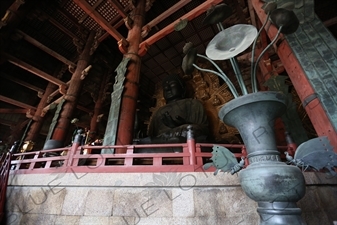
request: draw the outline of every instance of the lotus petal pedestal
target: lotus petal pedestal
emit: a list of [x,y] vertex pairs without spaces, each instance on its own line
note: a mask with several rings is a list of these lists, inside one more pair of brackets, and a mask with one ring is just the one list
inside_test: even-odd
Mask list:
[[278,92],[271,92],[267,91],[254,93],[242,96],[228,102],[219,112],[219,117],[227,124],[237,128],[240,133],[248,153],[249,166],[241,171],[239,174],[241,185],[246,195],[258,203],[258,207],[257,211],[260,216],[260,225],[283,225],[290,224],[295,225],[306,224],[302,221],[301,214],[301,210],[296,206],[296,202],[304,196],[305,192],[305,183],[303,175],[300,169],[294,166],[287,165],[280,160],[280,154],[277,149],[274,131],[274,120],[283,114],[286,108],[285,103],[286,99],[284,95]]

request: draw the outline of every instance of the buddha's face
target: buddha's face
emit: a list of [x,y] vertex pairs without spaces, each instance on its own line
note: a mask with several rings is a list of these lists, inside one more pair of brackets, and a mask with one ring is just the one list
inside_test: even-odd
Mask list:
[[163,93],[164,97],[167,102],[168,102],[183,98],[182,97],[182,95],[183,91],[181,86],[177,81],[173,80],[169,80],[165,82],[163,88]]

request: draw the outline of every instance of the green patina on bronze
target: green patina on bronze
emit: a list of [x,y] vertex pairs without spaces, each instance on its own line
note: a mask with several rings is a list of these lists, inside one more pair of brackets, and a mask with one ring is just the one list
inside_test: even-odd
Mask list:
[[[103,144],[104,146],[115,145],[116,143],[116,139],[118,124],[119,117],[120,113],[120,109],[122,93],[124,89],[124,86],[125,74],[127,70],[127,65],[130,59],[131,58],[126,58],[124,57],[122,61],[116,69],[117,75],[115,78],[115,83],[113,87],[113,91],[111,95],[111,103],[108,120],[104,137]],[[112,154],[114,153],[114,149],[102,149],[102,154]]]
[[63,98],[57,106],[53,119],[49,128],[48,135],[47,133],[46,141],[50,139],[51,139],[53,133],[56,125],[57,125],[57,122],[60,116],[60,114],[63,108],[63,104],[67,101],[64,99]]

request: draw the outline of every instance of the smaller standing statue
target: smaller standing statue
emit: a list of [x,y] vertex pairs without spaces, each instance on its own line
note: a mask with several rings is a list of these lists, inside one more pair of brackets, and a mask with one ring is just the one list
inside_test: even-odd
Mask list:
[[[35,143],[33,141],[29,140],[24,142],[22,148],[21,146],[20,152],[23,153],[27,152],[32,151],[33,148]],[[22,155],[18,157],[17,160],[23,160],[25,157],[25,155]]]

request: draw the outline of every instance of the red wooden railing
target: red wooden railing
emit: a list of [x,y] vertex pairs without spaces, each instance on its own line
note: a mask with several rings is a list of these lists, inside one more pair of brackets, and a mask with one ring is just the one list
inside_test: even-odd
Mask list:
[[0,170],[0,222],[1,222],[4,216],[4,208],[6,200],[6,194],[8,179],[10,166],[11,164],[11,153],[7,153],[2,155],[0,161],[1,165]]
[[[199,172],[204,171],[202,167],[211,157],[213,144],[201,143],[194,143],[194,141],[188,140],[187,143],[173,144],[128,145],[100,146],[80,146],[76,142],[70,147],[21,153],[13,155],[11,163],[11,172],[20,174],[39,173],[54,173],[67,172],[88,173],[92,172],[97,173],[146,172]],[[83,148],[89,149],[93,152],[99,149],[126,149],[126,153],[122,154],[83,154]],[[245,146],[236,144],[218,144],[231,150],[237,158],[246,155]],[[180,148],[182,152],[162,153],[135,153],[138,149],[154,149]],[[60,155],[62,151],[64,156],[42,157],[46,153],[56,153]],[[287,149],[287,147],[279,147],[283,149]]]

